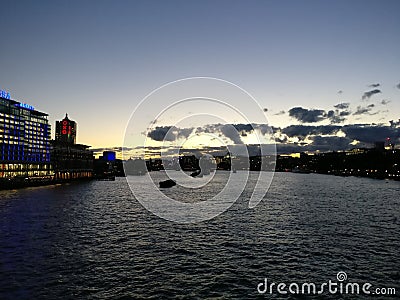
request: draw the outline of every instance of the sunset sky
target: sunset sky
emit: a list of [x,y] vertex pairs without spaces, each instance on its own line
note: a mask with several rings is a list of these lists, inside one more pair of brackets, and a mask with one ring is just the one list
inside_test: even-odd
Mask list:
[[[337,142],[349,143],[359,131],[353,124],[376,124],[387,129],[390,120],[400,120],[400,1],[150,1],[1,1],[0,33],[2,44],[0,55],[0,89],[8,91],[13,99],[30,104],[37,109],[48,113],[54,131],[55,120],[62,119],[66,113],[78,123],[78,142],[90,145],[96,148],[122,146],[125,128],[136,105],[148,94],[164,84],[183,78],[200,76],[220,78],[236,84],[254,96],[263,108],[271,126],[277,127],[285,144],[289,135],[290,125],[315,126],[338,126],[330,129],[329,134],[350,139]],[[173,126],[166,121],[157,126]],[[164,108],[161,101],[155,110]],[[395,129],[390,134],[398,134],[399,130]]]

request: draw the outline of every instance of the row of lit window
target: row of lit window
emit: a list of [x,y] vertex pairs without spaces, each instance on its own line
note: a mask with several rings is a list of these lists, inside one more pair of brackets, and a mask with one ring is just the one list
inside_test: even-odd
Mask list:
[[24,134],[20,132],[1,132],[0,130],[0,139],[6,139],[4,140],[13,139],[18,139],[33,140],[33,141],[37,140],[44,141],[48,140],[47,136],[46,136],[42,134],[38,135],[34,135]]
[[17,124],[17,125],[0,124],[0,129],[11,129],[23,131],[39,132],[43,132],[45,131],[50,132],[50,128],[45,128],[38,126],[39,127],[25,126],[26,127]]
[[51,152],[51,151],[43,149],[39,150],[29,149],[18,149],[20,150],[14,149],[4,149],[4,151],[1,151],[0,149],[0,158],[4,155],[19,156],[23,156],[27,157],[30,155],[41,155],[45,156],[50,154]]
[[4,124],[13,124],[22,125],[26,122],[23,121],[21,121],[5,118],[6,119],[1,119],[0,117],[0,122]]
[[10,148],[6,148],[4,149],[0,149],[0,155],[2,155],[6,153],[13,153],[22,154],[41,154],[45,155],[50,153],[52,152],[48,149],[37,149],[15,148],[14,149]]
[[50,162],[50,157],[31,156],[24,156],[26,157],[6,155],[2,156],[0,154],[0,159],[4,161],[24,162],[31,162],[42,163],[46,163]]
[[43,155],[47,154],[51,152],[49,149],[37,149],[15,148],[14,149],[10,148],[6,148],[4,149],[0,149],[0,155],[3,153],[23,153],[30,154],[28,153],[37,154],[43,154]]
[[12,178],[18,176],[26,176],[30,177],[37,176],[43,176],[52,175],[53,173],[53,172],[49,170],[47,171],[31,171],[27,172],[23,171],[19,172],[5,172],[1,173],[0,171],[0,178]]
[[28,161],[44,161],[42,162],[50,161],[50,155],[33,154],[19,155],[11,153],[7,154],[1,154],[0,152],[0,159],[2,160],[17,161],[21,162]]
[[38,170],[43,169],[41,170],[46,170],[51,168],[49,164],[29,164],[26,163],[22,164],[0,164],[0,170]]
[[50,162],[50,158],[48,157],[42,157],[44,158],[36,157],[30,157],[12,156],[11,155],[5,156],[1,156],[0,154],[0,158],[4,161],[24,162],[31,162],[35,161],[36,162],[44,162],[42,163]]
[[[24,138],[25,140],[29,140],[36,141],[34,140],[44,141],[48,140],[46,136],[42,135],[24,135],[26,136],[21,135],[20,138]],[[10,139],[14,139],[18,138],[18,135],[0,134],[0,139],[6,139],[4,140]]]
[[[5,113],[0,113],[0,117],[1,117],[12,119],[26,120],[26,122],[28,122],[32,124],[36,123],[45,124],[48,122],[47,116],[43,116],[42,118],[39,118],[35,116],[29,116],[29,114],[25,114],[25,116],[13,115],[12,115]],[[3,118],[0,118],[1,119]]]
[[47,144],[48,142],[48,140],[43,138],[38,139],[30,138],[32,137],[14,136],[10,136],[2,137],[0,134],[0,144],[11,144],[16,142],[25,143],[43,144]]

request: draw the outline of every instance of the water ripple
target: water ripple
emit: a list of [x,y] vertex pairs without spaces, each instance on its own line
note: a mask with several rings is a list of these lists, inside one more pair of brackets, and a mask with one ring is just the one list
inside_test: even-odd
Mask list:
[[[172,223],[158,218],[145,210],[131,195],[125,180],[121,178],[114,182],[94,182],[24,189],[16,191],[0,191],[0,299],[108,299],[245,299],[258,298],[256,285],[266,277],[275,282],[295,282],[314,281],[319,283],[335,279],[338,271],[345,271],[353,282],[370,282],[375,286],[398,287],[399,278],[400,218],[399,201],[400,183],[358,178],[347,178],[309,174],[277,174],[264,201],[254,209],[247,208],[253,177],[243,195],[228,211],[214,219],[203,223],[186,225]],[[169,195],[181,199],[197,197],[193,191],[178,188],[168,190]],[[217,182],[226,183],[226,173],[217,173]],[[153,173],[157,180],[163,173]],[[207,191],[202,191],[198,197],[203,198]]]

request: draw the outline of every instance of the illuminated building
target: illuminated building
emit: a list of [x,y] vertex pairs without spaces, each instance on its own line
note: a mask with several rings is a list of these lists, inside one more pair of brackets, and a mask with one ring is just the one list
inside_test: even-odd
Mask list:
[[125,175],[123,174],[122,161],[116,159],[116,152],[112,151],[104,151],[102,156],[101,156],[97,159],[94,162],[94,172],[95,178],[99,179],[114,180],[116,175],[121,176]]
[[51,159],[55,175],[54,176],[56,181],[60,181],[76,179],[89,178],[93,177],[93,152],[87,149],[91,146],[76,144],[77,123],[68,119],[68,114],[64,119],[60,121],[56,121],[56,129],[55,140],[51,141],[52,145],[52,150]]
[[48,123],[47,114],[36,110],[30,105],[13,100],[8,92],[0,91],[0,183],[12,181],[24,181],[47,180],[52,177],[52,172],[50,162],[50,126]]
[[77,126],[75,121],[69,120],[68,115],[67,113],[65,117],[62,121],[56,121],[56,130],[55,139],[58,141],[74,144],[76,143],[76,132]]

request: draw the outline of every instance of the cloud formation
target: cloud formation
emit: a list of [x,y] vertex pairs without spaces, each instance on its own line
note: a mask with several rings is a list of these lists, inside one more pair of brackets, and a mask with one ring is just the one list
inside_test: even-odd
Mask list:
[[380,86],[380,83],[376,83],[374,84],[370,84],[369,87],[376,88]]
[[391,127],[395,127],[400,126],[400,118],[397,122],[393,120],[389,121]]
[[353,140],[357,140],[361,142],[368,143],[373,143],[377,141],[384,141],[388,137],[394,140],[398,139],[400,132],[400,128],[396,128],[388,126],[378,125],[352,124],[354,125],[349,125],[343,126],[341,130],[345,133],[347,137]]
[[353,113],[353,115],[357,115],[370,114],[370,112],[375,105],[373,104],[371,104],[365,107],[359,106],[358,105],[356,112]]
[[[400,143],[400,119],[397,121],[390,121],[390,126],[386,126],[382,124],[362,124],[340,125],[335,124],[323,125],[291,125],[283,128],[273,127],[273,140],[277,143],[276,147],[279,154],[288,153],[310,151],[330,151],[347,150],[356,147],[371,147],[375,141],[383,141],[388,137],[397,144]],[[243,144],[242,137],[249,135],[256,131],[266,135],[272,134],[271,129],[267,124],[208,124],[195,130],[196,135],[205,132],[222,136],[228,138],[230,147]],[[148,136],[158,140],[187,137],[194,132],[193,128],[179,128],[172,126],[159,126],[149,132]],[[206,151],[214,150],[206,145],[199,145]],[[371,104],[365,108],[370,109],[374,106]],[[118,152],[121,148],[115,147],[114,150]],[[160,149],[156,149],[152,152],[158,153]],[[332,115],[329,111],[325,116]],[[92,149],[100,151],[104,149]],[[253,147],[251,144],[246,147]],[[357,141],[357,145],[355,147],[355,141]],[[256,147],[253,151],[257,151]]]
[[384,99],[380,102],[380,104],[385,105],[386,105],[392,101]]
[[380,91],[382,90],[376,89],[372,90],[371,90],[364,93],[362,97],[363,100],[368,99],[374,95],[382,92]]
[[150,130],[146,135],[155,141],[174,141],[177,139],[182,138],[186,138],[193,132],[193,128],[185,128],[181,129],[174,126],[158,126],[154,129]]
[[[241,136],[236,128],[235,128],[235,125],[227,124],[225,124],[220,127],[221,132],[224,136],[228,138],[236,144],[243,144],[243,142],[241,138]],[[238,124],[237,126],[242,125],[244,124]],[[247,130],[242,131],[245,133],[246,131]]]
[[[300,107],[296,107],[289,110],[289,115],[296,119],[302,123],[314,123],[319,122],[325,120],[329,120],[332,124],[336,124],[344,122],[346,116],[350,115],[350,111],[340,112],[339,109],[326,111],[319,109],[308,109]],[[343,103],[333,106],[338,107],[342,109],[349,107],[349,103]]]
[[341,126],[333,125],[308,126],[304,125],[291,125],[281,129],[281,132],[289,137],[306,137],[310,135],[331,135],[336,134],[337,131],[340,130]]
[[341,110],[346,109],[348,109],[350,105],[350,103],[340,103],[336,105],[333,107]]
[[286,113],[284,110],[283,110],[279,111],[280,112],[273,114],[276,115],[282,115]]
[[295,107],[289,110],[289,116],[293,117],[294,118],[303,123],[313,123],[321,121],[325,119],[326,118],[326,114],[324,110],[316,109],[307,109],[300,107]]

